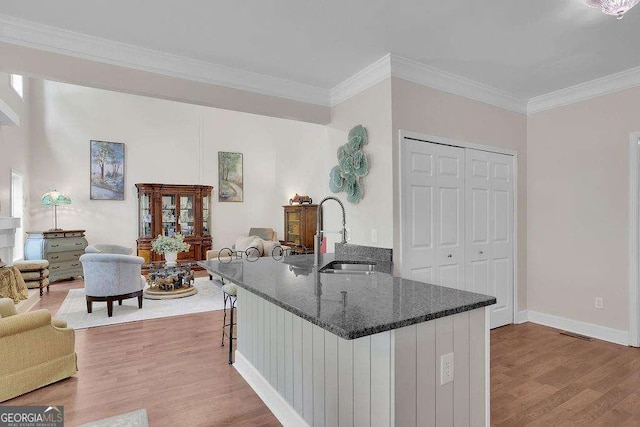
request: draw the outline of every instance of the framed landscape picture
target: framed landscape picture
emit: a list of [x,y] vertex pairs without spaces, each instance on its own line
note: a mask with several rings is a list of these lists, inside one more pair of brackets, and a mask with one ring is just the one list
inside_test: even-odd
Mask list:
[[230,152],[218,152],[219,197],[219,202],[243,202],[243,154]]
[[124,166],[125,158],[124,143],[90,140],[90,200],[124,200]]

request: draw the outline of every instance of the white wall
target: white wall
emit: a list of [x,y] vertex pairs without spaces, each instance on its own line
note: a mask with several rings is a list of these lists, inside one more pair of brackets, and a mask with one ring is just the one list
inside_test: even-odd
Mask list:
[[[529,229],[528,256],[528,309],[625,331],[628,331],[628,251],[629,209],[628,184],[629,176],[627,147],[630,133],[640,131],[640,88],[634,88],[575,104],[538,113],[528,118],[528,207]],[[594,297],[603,297],[604,309],[594,309]]]
[[[527,116],[505,110],[473,100],[434,89],[394,77],[392,81],[393,107],[393,143],[394,171],[393,175],[395,195],[399,195],[398,130],[411,131],[463,141],[511,149],[518,152],[517,175],[518,183],[517,187],[518,195],[517,206],[518,258],[517,262],[518,304],[520,310],[525,309],[527,305],[527,211],[526,207],[527,195]],[[395,236],[394,249],[399,251],[399,211],[394,212]],[[394,205],[399,206],[397,198]]]
[[[29,166],[28,162],[29,148],[29,105],[28,98],[30,94],[30,79],[24,79],[24,100],[20,98],[10,86],[10,79],[9,74],[0,72],[0,99],[8,105],[20,118],[21,126],[0,126],[0,216],[11,216],[10,192],[11,180],[11,170],[15,169],[25,175],[25,193],[28,187],[28,172]],[[29,219],[25,212],[23,227],[29,227]]]
[[[45,192],[55,188],[71,195],[73,204],[59,209],[59,226],[66,229],[77,228],[86,229],[89,243],[113,243],[133,247],[137,236],[137,194],[134,184],[140,182],[155,182],[177,184],[205,184],[214,186],[213,209],[213,243],[215,248],[229,246],[252,226],[274,227],[282,237],[283,212],[281,206],[291,197],[281,191],[278,182],[290,182],[307,170],[304,163],[288,163],[298,155],[308,157],[327,140],[324,126],[205,107],[42,80],[34,80],[33,89],[32,153],[30,160],[33,173],[30,196],[32,203],[32,229],[51,229],[53,216],[50,208],[39,206],[39,198]],[[125,201],[89,201],[89,143],[91,139],[125,143]],[[235,151],[244,153],[244,203],[218,203],[217,151]]]

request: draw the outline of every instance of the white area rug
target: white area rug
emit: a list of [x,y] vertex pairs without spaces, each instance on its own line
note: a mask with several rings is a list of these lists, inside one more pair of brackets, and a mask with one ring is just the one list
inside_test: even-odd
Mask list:
[[124,299],[121,307],[114,301],[113,315],[110,319],[107,314],[107,302],[94,302],[91,314],[87,313],[84,289],[71,289],[55,316],[66,321],[73,329],[79,329],[137,321],[142,320],[166,317],[218,310],[223,309],[223,294],[220,288],[220,281],[211,281],[207,278],[197,278],[194,284],[198,290],[197,294],[189,297],[165,300],[156,300],[144,299],[142,309],[138,309],[137,298]]
[[148,421],[147,414],[145,409],[141,409],[139,410],[123,414],[84,424],[80,427],[148,427]]

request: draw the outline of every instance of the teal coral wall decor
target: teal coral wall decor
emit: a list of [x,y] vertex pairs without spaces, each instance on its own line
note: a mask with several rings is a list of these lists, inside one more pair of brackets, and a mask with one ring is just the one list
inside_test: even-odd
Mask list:
[[347,200],[351,203],[357,204],[364,197],[364,191],[360,179],[368,174],[369,170],[369,165],[367,157],[363,150],[363,146],[368,143],[366,130],[362,125],[358,125],[351,129],[348,135],[348,142],[340,147],[337,152],[338,161],[338,165],[332,168],[330,175],[329,187],[332,192],[337,193],[343,191],[347,192]]

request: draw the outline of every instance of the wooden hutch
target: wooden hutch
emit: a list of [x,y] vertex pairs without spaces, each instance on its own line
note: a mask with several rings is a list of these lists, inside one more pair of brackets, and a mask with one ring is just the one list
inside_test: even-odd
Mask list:
[[297,205],[284,205],[284,243],[289,246],[302,245],[306,247],[308,251],[313,252],[314,248],[314,236],[316,232],[317,209],[317,205],[313,204],[301,204]]
[[191,245],[190,250],[178,254],[178,261],[193,262],[206,259],[206,251],[211,249],[212,245],[211,228],[211,200],[212,186],[192,185],[179,185],[148,183],[140,183],[136,185],[138,193],[138,213],[139,235],[137,242],[137,254],[145,259],[145,263],[162,262],[165,256],[153,252],[151,248],[151,241],[159,235],[171,236],[176,233],[180,233],[185,236],[185,241]]

